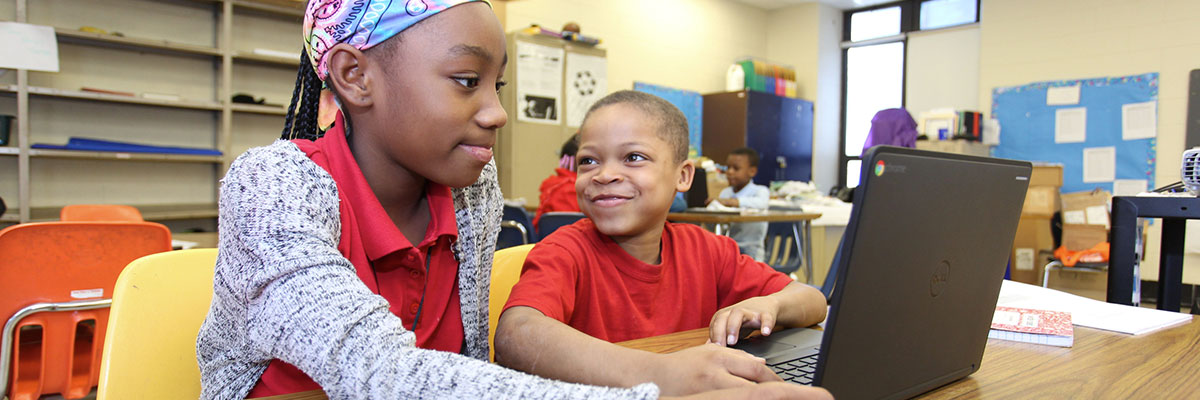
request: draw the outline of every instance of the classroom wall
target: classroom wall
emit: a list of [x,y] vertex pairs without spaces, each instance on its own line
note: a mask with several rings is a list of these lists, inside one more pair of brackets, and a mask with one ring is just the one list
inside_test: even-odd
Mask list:
[[581,34],[603,38],[602,46],[608,50],[608,88],[610,92],[623,89],[632,89],[634,80],[704,93],[723,91],[725,87],[725,72],[735,59],[748,56],[765,57],[767,53],[767,11],[741,3],[727,0],[660,0],[652,1],[630,0],[524,0],[505,3],[506,16],[505,27],[509,31],[521,29],[535,23],[557,31],[567,22],[573,21],[581,25]]
[[504,3],[505,27],[510,31],[537,23],[556,30],[569,21],[580,23],[583,34],[601,37],[608,52],[609,92],[631,88],[635,80],[705,93],[725,91],[725,70],[735,59],[751,56],[790,66],[796,68],[799,97],[815,102],[813,179],[823,191],[837,183],[837,157],[840,126],[840,98],[841,51],[838,46],[842,27],[842,11],[816,2],[767,11],[729,0],[668,0],[649,2],[633,0],[590,1],[582,0],[524,0]]
[[[1200,12],[1200,2],[1192,0],[1150,0],[1133,2],[1112,0],[983,0],[981,9],[979,106],[990,112],[992,88],[1041,81],[1131,75],[1152,72],[1159,72],[1158,125],[1156,184],[1160,186],[1178,181],[1181,156],[1184,146],[1188,75],[1190,70],[1200,67],[1200,25],[1195,21]],[[1141,274],[1143,279],[1157,279],[1159,238],[1161,224],[1155,224],[1151,230]],[[1184,282],[1200,282],[1200,270],[1190,254],[1184,273]]]
[[838,143],[840,139],[841,65],[841,51],[839,43],[842,32],[842,11],[830,6],[813,2],[770,11],[768,19],[767,30],[767,56],[770,60],[795,67],[798,96],[814,102],[813,181],[823,192],[837,184]]

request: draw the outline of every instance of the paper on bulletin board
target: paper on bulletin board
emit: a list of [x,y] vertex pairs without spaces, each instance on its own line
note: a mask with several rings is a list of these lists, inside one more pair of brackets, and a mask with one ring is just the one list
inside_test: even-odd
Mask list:
[[0,43],[4,43],[2,51],[4,56],[0,58],[0,68],[22,69],[38,71],[59,72],[59,64],[56,35],[53,27],[12,22],[0,22]]
[[517,101],[519,109],[517,113],[519,121],[552,124],[557,124],[561,122],[560,111],[561,107],[562,79],[564,60],[564,49],[519,41],[517,45],[516,69],[517,77]]
[[1126,140],[1147,139],[1156,137],[1156,102],[1144,102],[1138,103],[1126,104],[1122,106],[1122,139]]
[[1148,190],[1148,181],[1144,179],[1118,179],[1113,181],[1113,196],[1134,196]]
[[1080,97],[1080,85],[1072,85],[1074,86],[1055,87],[1047,88],[1046,105],[1074,105],[1079,103]]
[[1083,150],[1083,182],[1087,183],[1104,182],[1112,182],[1115,178],[1116,148],[1112,146],[1105,147],[1087,148]]
[[1080,107],[1078,108],[1066,108],[1056,110],[1055,131],[1055,143],[1081,143],[1086,141],[1086,108]]
[[576,53],[567,53],[566,66],[566,110],[567,126],[576,127],[581,125],[588,109],[600,98],[607,94],[607,86],[606,59],[602,57]]

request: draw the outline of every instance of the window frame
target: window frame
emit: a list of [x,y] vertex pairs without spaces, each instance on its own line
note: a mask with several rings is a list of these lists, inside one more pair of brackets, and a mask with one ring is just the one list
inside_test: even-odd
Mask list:
[[[847,163],[852,160],[861,160],[861,156],[846,156],[846,128],[848,73],[848,50],[853,47],[860,47],[897,42],[902,42],[904,49],[901,76],[901,98],[900,107],[906,107],[907,87],[907,59],[909,48],[907,41],[909,32],[920,31],[920,9],[923,4],[933,0],[903,0],[843,11],[843,33],[840,45],[842,61],[841,66],[841,100],[840,105],[838,160],[838,179],[836,187],[844,187],[847,183]],[[854,42],[850,40],[852,27],[851,18],[855,13],[871,11],[899,6],[901,11],[900,22],[900,34],[870,39]],[[962,26],[979,23],[981,15],[981,0],[975,0],[976,5],[974,21],[961,24],[923,30],[932,31],[957,28]]]

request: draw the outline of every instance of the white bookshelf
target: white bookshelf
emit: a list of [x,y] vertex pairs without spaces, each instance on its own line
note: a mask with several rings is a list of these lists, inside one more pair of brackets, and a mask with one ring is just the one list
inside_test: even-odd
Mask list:
[[[16,115],[8,146],[0,146],[0,194],[9,206],[0,223],[54,220],[62,205],[86,203],[128,204],[139,208],[147,220],[211,219],[217,216],[217,187],[229,164],[246,148],[268,144],[278,136],[299,65],[300,31],[304,2],[295,0],[0,0],[0,20],[53,26],[58,40],[60,67],[59,73],[0,69],[0,114]],[[223,152],[222,156],[42,149],[32,148],[33,143],[64,144],[70,136],[153,145],[214,149]],[[265,105],[232,103],[232,95],[244,93],[267,100]],[[255,49],[295,52],[295,58],[266,54]]]

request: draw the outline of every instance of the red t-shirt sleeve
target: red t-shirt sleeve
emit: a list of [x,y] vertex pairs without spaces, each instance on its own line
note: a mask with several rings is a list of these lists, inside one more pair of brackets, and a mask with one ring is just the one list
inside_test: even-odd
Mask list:
[[527,306],[536,309],[549,317],[565,323],[569,321],[574,310],[576,293],[574,289],[579,276],[575,258],[564,248],[560,245],[548,243],[538,243],[527,255],[518,283],[514,286],[504,309],[519,306]]
[[732,305],[749,298],[772,294],[777,292],[793,281],[790,277],[775,270],[765,263],[759,262],[747,255],[741,254],[735,241],[727,237],[713,235],[715,239],[713,245],[718,262],[718,293],[719,307],[723,308]]

